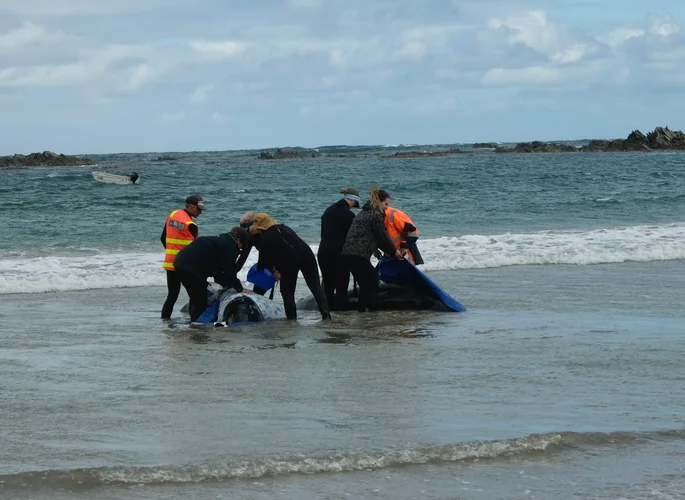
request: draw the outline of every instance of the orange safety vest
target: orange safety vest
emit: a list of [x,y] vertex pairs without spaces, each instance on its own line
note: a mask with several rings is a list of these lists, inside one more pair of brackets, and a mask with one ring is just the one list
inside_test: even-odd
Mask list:
[[190,215],[184,210],[176,210],[169,215],[166,222],[165,258],[163,264],[163,268],[168,271],[175,271],[174,264],[175,258],[179,251],[192,242],[195,239],[190,231],[190,226],[195,224]]
[[[418,230],[408,233],[403,233],[405,224],[408,223],[415,227],[416,227],[408,216],[403,212],[397,209],[389,207],[386,210],[385,226],[392,241],[397,249],[401,249],[401,244],[405,242],[408,236],[418,237]],[[411,262],[415,263],[413,255],[409,252],[408,252]]]

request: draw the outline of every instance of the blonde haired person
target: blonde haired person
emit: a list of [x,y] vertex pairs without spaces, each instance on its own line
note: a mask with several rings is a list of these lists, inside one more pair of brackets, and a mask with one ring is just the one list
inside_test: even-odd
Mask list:
[[402,255],[390,238],[384,223],[385,213],[388,203],[381,200],[381,190],[377,186],[370,190],[369,200],[358,215],[354,219],[347,234],[342,253],[352,274],[359,285],[358,306],[358,312],[373,311],[377,310],[378,292],[378,279],[376,270],[370,261],[370,257],[379,250],[398,259],[402,259]]
[[326,298],[320,283],[316,259],[310,246],[305,242],[290,228],[283,224],[279,224],[266,213],[259,213],[254,216],[253,222],[249,229],[250,235],[260,234],[259,259],[257,265],[258,270],[269,269],[280,282],[280,288],[287,319],[297,319],[297,312],[295,300],[295,293],[298,273],[301,272],[307,285],[317,302],[323,320],[331,318]]

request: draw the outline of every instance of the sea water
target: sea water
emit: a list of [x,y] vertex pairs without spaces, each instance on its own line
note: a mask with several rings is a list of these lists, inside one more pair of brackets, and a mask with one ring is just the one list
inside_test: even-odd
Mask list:
[[[8,213],[0,260],[0,498],[92,498],[438,498],[471,499],[512,498],[684,498],[685,484],[685,219],[685,155],[676,153],[498,155],[485,152],[434,158],[393,159],[378,157],[374,151],[344,150],[360,157],[265,161],[250,152],[174,153],[175,160],[156,161],[159,154],[98,156],[96,167],[38,168],[0,171],[0,192]],[[201,193],[209,209],[197,219],[201,235],[228,231],[246,210],[267,211],[317,248],[320,215],[348,185],[365,193],[376,184],[392,192],[393,205],[408,213],[419,228],[426,272],[469,310],[461,314],[419,312],[339,313],[324,323],[315,312],[301,312],[299,321],[222,329],[191,327],[179,309],[187,297],[182,293],[170,323],[158,319],[166,292],[160,236],[165,218],[188,194]],[[89,174],[92,168],[121,173],[140,172],[141,185],[115,186],[96,183]],[[308,294],[302,281],[297,296]]]

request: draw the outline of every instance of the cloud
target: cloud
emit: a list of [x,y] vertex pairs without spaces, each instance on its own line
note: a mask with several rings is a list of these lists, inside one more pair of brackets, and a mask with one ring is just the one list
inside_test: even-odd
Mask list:
[[[78,53],[76,62],[56,64],[16,66],[0,69],[0,86],[17,87],[40,87],[82,85],[103,78],[110,66],[119,61],[139,58],[147,49],[143,46],[111,45],[97,50],[82,50]],[[140,64],[133,68],[127,68],[128,75],[126,87],[133,89],[138,88],[152,77],[153,70],[145,64]]]
[[216,86],[212,84],[204,84],[198,86],[191,95],[189,99],[191,103],[197,104],[201,104],[206,102],[211,99],[213,92]]
[[[534,127],[520,111],[536,104],[535,95],[547,92],[559,100],[547,99],[547,123],[563,136],[555,111],[576,104],[573,110],[594,112],[606,104],[621,113],[618,98],[630,94],[632,103],[647,103],[646,97],[675,91],[685,80],[685,38],[681,25],[685,8],[671,7],[670,14],[658,11],[658,2],[642,8],[630,1],[619,15],[593,0],[581,3],[570,0],[424,0],[279,0],[219,2],[215,0],[63,0],[0,0],[0,87],[6,124],[38,115],[37,110],[49,108],[61,123],[89,123],[85,135],[96,133],[104,109],[120,127],[139,131],[133,140],[157,141],[157,146],[141,144],[141,149],[162,149],[165,140],[177,148],[185,141],[200,141],[192,150],[213,139],[202,127],[231,130],[236,144],[227,144],[222,136],[210,147],[247,147],[240,140],[261,144],[308,140],[319,144],[334,136],[377,142],[399,130],[406,130],[405,142],[419,142],[420,135],[432,142],[445,130],[471,132],[471,127],[491,127],[493,123],[508,123],[521,133]],[[685,105],[662,106],[650,99],[643,115],[685,113]],[[41,142],[29,126],[18,134],[27,145]],[[184,135],[159,134],[155,131],[161,121]],[[0,133],[10,129],[0,124]]]
[[248,44],[239,41],[229,40],[218,41],[200,40],[194,40],[190,42],[190,47],[205,57],[213,59],[219,59],[232,58],[240,55],[244,53],[248,47]]
[[156,70],[147,63],[142,63],[128,69],[128,78],[124,87],[125,90],[132,91],[138,90],[145,85],[148,84],[156,78],[158,74]]
[[178,0],[59,0],[0,0],[0,12],[6,12],[22,16],[28,15],[43,16],[103,15],[142,12],[171,6],[180,2]]
[[313,11],[318,10],[322,5],[322,0],[287,0],[287,4],[291,7],[298,10]]
[[622,46],[627,41],[635,38],[639,38],[644,36],[646,32],[643,29],[626,27],[621,27],[616,29],[615,29],[604,35],[599,36],[597,40],[602,43],[613,49]]
[[225,123],[227,120],[227,118],[224,114],[214,111],[211,116],[211,121],[215,122],[216,123]]
[[512,46],[520,44],[546,56],[551,60],[564,63],[579,61],[596,49],[588,42],[580,42],[574,39],[565,26],[549,21],[545,12],[536,10],[524,14],[503,19],[493,18],[488,21],[488,27],[492,30],[498,30],[504,33],[507,41]]
[[7,53],[29,48],[40,48],[63,42],[74,38],[61,31],[50,32],[42,26],[26,21],[19,28],[13,29],[4,34],[0,34],[0,53]]

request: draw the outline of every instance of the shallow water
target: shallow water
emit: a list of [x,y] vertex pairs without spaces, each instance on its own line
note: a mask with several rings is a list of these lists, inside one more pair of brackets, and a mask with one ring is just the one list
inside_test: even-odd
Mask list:
[[282,321],[248,327],[217,329],[188,326],[178,312],[170,325],[157,318],[166,289],[157,287],[5,295],[0,306],[0,384],[4,411],[0,455],[0,495],[7,498],[343,498],[683,498],[685,441],[685,376],[682,371],[685,291],[683,261],[586,266],[525,266],[432,273],[432,277],[470,309],[464,314],[415,313],[337,314],[332,322],[321,322],[314,312],[304,312],[297,323]]

